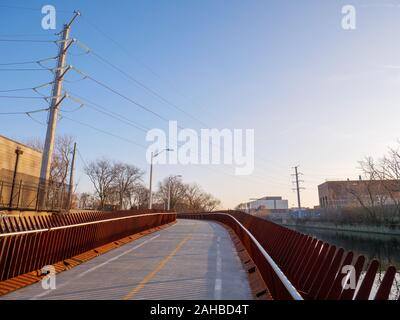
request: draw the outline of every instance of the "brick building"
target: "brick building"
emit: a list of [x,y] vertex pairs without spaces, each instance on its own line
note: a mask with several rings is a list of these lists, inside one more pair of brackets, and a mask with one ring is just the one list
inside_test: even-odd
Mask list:
[[400,180],[363,180],[334,181],[328,181],[318,186],[318,190],[320,206],[322,208],[333,208],[356,207],[360,207],[362,203],[369,206],[373,203],[381,203],[385,205],[390,205],[400,201]]

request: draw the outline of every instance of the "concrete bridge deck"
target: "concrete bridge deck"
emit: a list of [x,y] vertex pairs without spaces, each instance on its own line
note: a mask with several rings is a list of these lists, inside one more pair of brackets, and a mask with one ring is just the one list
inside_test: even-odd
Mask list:
[[229,234],[224,227],[214,222],[198,220],[178,220],[175,225],[157,232],[150,234],[93,259],[74,268],[56,275],[56,290],[44,290],[41,283],[37,283],[4,296],[0,299],[118,299],[158,299],[162,300],[209,299],[253,299],[247,275],[238,256]]

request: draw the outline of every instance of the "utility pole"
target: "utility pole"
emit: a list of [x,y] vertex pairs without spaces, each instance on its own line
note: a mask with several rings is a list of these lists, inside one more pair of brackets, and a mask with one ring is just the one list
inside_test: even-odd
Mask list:
[[170,176],[168,179],[168,197],[167,208],[168,212],[170,210],[171,194],[171,182],[172,178]]
[[68,201],[67,206],[68,212],[71,208],[72,202],[73,189],[74,179],[73,180],[74,174],[75,159],[76,153],[76,141],[74,144],[72,159],[70,173],[69,186],[68,197]]
[[153,164],[153,159],[155,158],[162,153],[166,151],[167,152],[173,151],[173,149],[167,148],[165,149],[164,149],[155,153],[155,155],[152,151],[151,155],[150,170],[149,193],[149,204],[148,208],[151,209],[152,209],[152,182]]
[[170,211],[171,207],[171,187],[172,179],[180,178],[183,176],[181,175],[178,175],[174,176],[170,176],[168,179],[168,195],[167,210]]
[[302,173],[298,172],[299,165],[294,167],[295,171],[295,174],[291,176],[295,176],[295,180],[294,183],[296,184],[296,188],[294,190],[298,191],[297,192],[297,196],[298,208],[300,211],[301,207],[300,192],[300,190],[305,188],[300,187],[300,182],[305,182],[301,180],[299,180],[299,175],[302,175]]
[[49,180],[51,164],[53,154],[55,137],[59,108],[61,103],[65,97],[61,97],[63,80],[64,76],[69,69],[66,66],[66,58],[68,49],[73,44],[73,40],[69,39],[70,29],[71,25],[75,19],[80,13],[76,11],[73,17],[69,23],[64,25],[62,33],[61,32],[60,47],[58,57],[57,70],[56,68],[52,93],[50,111],[47,128],[46,137],[42,158],[40,177],[40,183],[42,186],[42,192],[40,198],[40,207],[42,206],[45,198],[48,179]]
[[150,172],[149,191],[149,205],[148,203],[149,207],[148,207],[151,211],[152,207],[152,179],[153,163],[153,151],[151,154]]

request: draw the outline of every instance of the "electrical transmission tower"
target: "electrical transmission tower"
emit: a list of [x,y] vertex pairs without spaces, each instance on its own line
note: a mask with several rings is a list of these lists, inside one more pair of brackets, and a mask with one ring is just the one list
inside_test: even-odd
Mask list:
[[297,186],[293,190],[297,192],[297,196],[298,208],[300,211],[301,207],[300,190],[305,189],[305,188],[300,186],[300,183],[303,183],[304,181],[299,179],[299,176],[304,175],[298,171],[299,166],[296,166],[292,168],[295,170],[295,173],[291,175],[295,177],[295,181],[292,182]]
[[73,17],[69,23],[64,25],[63,31],[61,33],[61,38],[59,42],[59,53],[57,59],[57,68],[55,71],[55,77],[52,92],[51,103],[49,111],[50,112],[47,127],[45,143],[42,157],[42,161],[40,175],[40,183],[41,195],[39,198],[39,208],[42,207],[45,198],[47,186],[47,181],[49,180],[51,164],[54,148],[55,136],[59,110],[62,101],[64,100],[65,96],[61,97],[63,80],[65,75],[69,69],[66,65],[67,52],[74,40],[69,38],[71,25],[76,18],[81,13],[75,11]]

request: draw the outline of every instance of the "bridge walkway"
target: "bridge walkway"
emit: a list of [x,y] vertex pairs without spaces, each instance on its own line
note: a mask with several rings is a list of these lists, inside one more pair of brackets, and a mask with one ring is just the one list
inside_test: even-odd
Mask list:
[[228,232],[223,226],[214,222],[199,220],[177,220],[176,224],[127,244],[66,271],[56,275],[56,290],[44,290],[40,282],[21,289],[1,297],[1,299],[74,299],[84,300],[89,299],[115,299],[119,300],[144,299],[177,300],[197,299],[201,300],[208,299],[253,299],[246,271],[244,269]]

